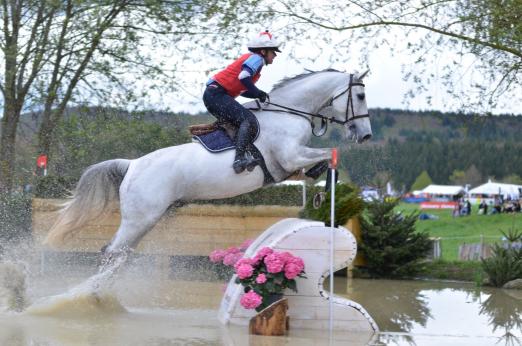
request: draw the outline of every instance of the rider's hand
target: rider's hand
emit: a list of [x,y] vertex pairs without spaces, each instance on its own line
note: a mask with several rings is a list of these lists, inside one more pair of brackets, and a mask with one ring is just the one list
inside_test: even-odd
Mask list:
[[262,102],[264,103],[268,98],[269,100],[269,97],[267,93],[261,90],[260,90],[257,98]]

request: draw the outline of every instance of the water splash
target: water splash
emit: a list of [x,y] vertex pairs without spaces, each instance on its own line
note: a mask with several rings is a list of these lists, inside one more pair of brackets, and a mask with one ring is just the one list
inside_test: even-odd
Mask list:
[[25,274],[21,265],[10,262],[3,263],[0,263],[0,312],[15,311],[22,311],[26,304],[26,295]]
[[79,318],[123,313],[127,311],[119,301],[116,295],[111,289],[116,279],[116,274],[126,260],[126,256],[120,256],[113,260],[110,264],[104,266],[99,273],[92,276],[82,283],[76,286],[64,293],[39,299],[26,309],[27,313],[33,315],[42,315],[54,317],[75,317]]

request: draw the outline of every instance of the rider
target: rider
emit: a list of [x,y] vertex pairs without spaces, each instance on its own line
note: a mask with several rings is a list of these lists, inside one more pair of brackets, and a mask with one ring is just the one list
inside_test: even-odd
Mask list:
[[257,121],[253,113],[242,106],[234,99],[239,95],[249,98],[256,98],[265,103],[269,95],[255,86],[263,66],[271,64],[276,56],[276,52],[280,52],[279,48],[280,44],[268,30],[262,32],[248,43],[249,52],[241,56],[223,70],[212,76],[206,85],[203,100],[207,110],[219,120],[231,123],[238,127],[236,142],[236,155],[232,166],[235,172],[239,174],[247,168],[250,172],[259,162],[246,154],[247,148],[251,145],[258,130]]

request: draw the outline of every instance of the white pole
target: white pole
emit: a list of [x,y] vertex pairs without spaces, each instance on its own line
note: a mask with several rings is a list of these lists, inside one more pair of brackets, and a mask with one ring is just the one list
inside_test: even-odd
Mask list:
[[302,203],[303,209],[306,205],[306,182],[304,179],[302,182]]
[[329,308],[329,324],[330,336],[333,331],[333,317],[334,277],[334,255],[335,243],[334,245],[335,236],[334,238],[335,232],[335,172],[337,164],[337,152],[336,148],[332,149],[331,176],[331,216],[330,214],[331,221],[330,244],[330,279]]

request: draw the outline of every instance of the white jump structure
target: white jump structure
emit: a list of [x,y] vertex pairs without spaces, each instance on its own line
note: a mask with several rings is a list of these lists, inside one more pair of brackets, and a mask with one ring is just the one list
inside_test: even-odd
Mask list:
[[[298,293],[288,290],[284,293],[289,305],[288,316],[290,316],[290,325],[292,329],[311,329],[326,330],[330,327],[329,292],[323,288],[323,282],[329,273],[330,257],[330,236],[332,228],[326,226],[321,222],[292,218],[288,218],[280,221],[267,229],[252,243],[245,253],[245,257],[253,257],[262,247],[269,247],[277,251],[287,251],[302,258],[305,264],[306,279],[296,278]],[[374,320],[361,305],[350,300],[333,295],[333,313],[335,317],[333,324],[333,330],[339,331],[372,332],[378,331],[378,327]],[[256,314],[255,310],[244,309],[239,302],[244,288],[235,282],[235,274],[229,282],[227,289],[221,302],[218,318],[222,324],[247,325],[252,317]],[[357,248],[356,240],[350,231],[343,227],[334,228],[335,244],[334,269],[339,270],[345,268],[352,263],[355,257]]]

